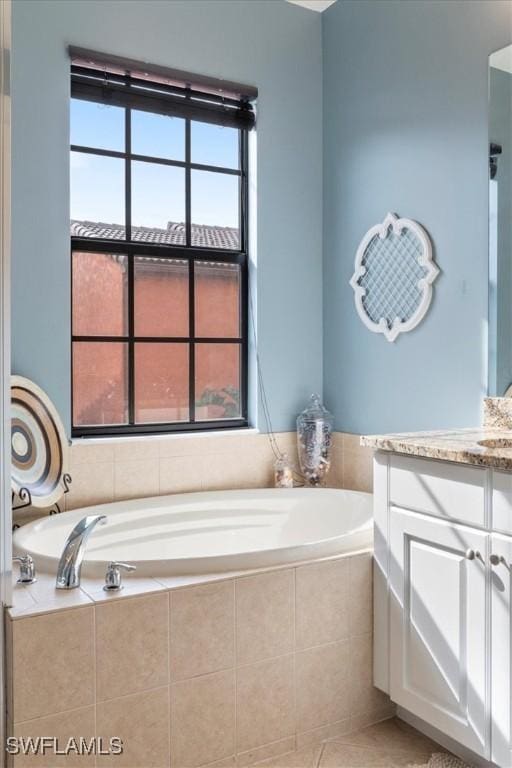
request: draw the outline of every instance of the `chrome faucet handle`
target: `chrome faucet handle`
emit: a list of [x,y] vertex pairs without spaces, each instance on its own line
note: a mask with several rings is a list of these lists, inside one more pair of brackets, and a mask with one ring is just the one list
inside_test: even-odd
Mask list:
[[108,565],[105,577],[105,583],[103,587],[104,591],[118,591],[122,589],[122,583],[121,568],[129,572],[137,570],[135,565],[115,561],[111,561]]
[[21,556],[16,556],[12,558],[13,562],[19,562],[20,566],[19,578],[17,580],[17,584],[29,584],[37,582],[36,575],[36,571],[33,558],[28,554]]

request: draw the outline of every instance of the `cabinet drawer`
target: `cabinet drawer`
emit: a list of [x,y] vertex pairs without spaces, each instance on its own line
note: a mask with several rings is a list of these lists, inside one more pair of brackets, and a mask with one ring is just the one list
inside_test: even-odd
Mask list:
[[485,506],[486,470],[476,467],[395,455],[390,459],[390,504],[445,518],[453,519],[479,526],[485,525]]

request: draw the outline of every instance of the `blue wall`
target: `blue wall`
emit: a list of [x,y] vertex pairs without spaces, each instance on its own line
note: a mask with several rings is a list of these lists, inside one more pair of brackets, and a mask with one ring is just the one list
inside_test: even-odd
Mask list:
[[[122,0],[14,0],[13,128],[13,368],[44,386],[70,426],[68,179],[68,114],[69,80],[66,47],[69,43],[255,84],[261,89],[258,110],[257,224],[256,275],[259,342],[275,429],[289,429],[309,392],[322,388],[322,341],[325,402],[334,412],[338,430],[366,432],[473,425],[479,423],[482,397],[487,389],[487,324],[488,54],[511,42],[512,4],[507,0],[339,1],[321,16],[278,0],[203,0],[126,2]],[[441,271],[430,312],[419,328],[391,343],[364,328],[357,316],[349,283],[356,247],[367,229],[390,211],[419,220],[430,232]],[[323,80],[323,189],[322,184],[322,76]],[[324,200],[322,265],[322,194]]]
[[[335,414],[337,428],[358,433],[470,426],[480,423],[481,400],[487,389],[486,363],[488,268],[488,54],[512,41],[512,6],[509,2],[445,0],[425,2],[389,0],[374,2],[339,1],[323,14],[324,164],[324,388],[326,402]],[[368,332],[357,317],[350,281],[357,244],[370,226],[382,220],[389,210],[417,220],[429,230],[442,273],[435,285],[435,297],[425,321],[414,331],[389,344],[382,335]]]
[[[69,62],[65,47],[72,44],[259,86],[258,117],[257,208],[255,284],[257,296],[258,336],[274,427],[280,431],[294,426],[294,419],[310,392],[322,389],[322,168],[321,15],[282,2],[219,0],[127,2],[123,0],[13,0],[13,236],[12,277],[13,371],[32,378],[48,391],[70,429],[70,296],[68,144]],[[263,418],[255,419],[263,429]]]
[[490,318],[494,319],[495,326],[492,336],[494,343],[490,345],[489,364],[489,379],[490,389],[493,394],[503,395],[512,382],[512,74],[492,67],[490,71],[489,131],[490,141],[499,144],[502,148],[502,153],[498,158],[498,171],[492,185],[496,186],[493,195],[498,204],[494,206],[496,219],[490,226],[494,227],[495,254],[491,271]]

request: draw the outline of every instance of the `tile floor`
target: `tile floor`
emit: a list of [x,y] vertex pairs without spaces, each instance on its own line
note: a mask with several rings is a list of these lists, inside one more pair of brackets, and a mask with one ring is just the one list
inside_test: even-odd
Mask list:
[[259,763],[266,768],[404,768],[420,766],[427,764],[432,754],[446,752],[443,748],[398,719],[393,718],[349,735],[326,741],[319,745],[307,747],[296,752]]

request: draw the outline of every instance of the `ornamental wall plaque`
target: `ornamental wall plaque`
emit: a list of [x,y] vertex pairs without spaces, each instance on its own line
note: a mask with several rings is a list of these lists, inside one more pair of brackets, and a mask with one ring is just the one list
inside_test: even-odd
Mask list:
[[350,282],[353,289],[357,311],[365,326],[374,333],[382,333],[392,343],[400,333],[408,332],[417,326],[425,315],[431,302],[433,290],[432,285],[440,271],[433,259],[431,242],[426,232],[417,222],[404,218],[398,218],[389,212],[383,222],[369,229],[358,247],[355,262],[355,270]]
[[30,380],[20,376],[11,376],[11,438],[12,468],[11,477],[12,491],[23,502],[29,500],[33,507],[40,508],[49,507],[55,503],[69,490],[68,459],[68,443],[63,425],[57,410],[44,391]]

